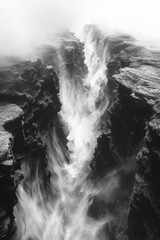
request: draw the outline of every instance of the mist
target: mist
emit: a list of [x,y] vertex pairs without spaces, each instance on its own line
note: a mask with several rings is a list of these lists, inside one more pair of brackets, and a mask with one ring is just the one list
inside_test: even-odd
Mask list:
[[[154,52],[142,47],[136,46],[136,44],[156,49],[160,48],[159,12],[160,2],[156,0],[138,0],[132,1],[124,0],[0,0],[0,77],[1,87],[0,96],[2,101],[2,105],[8,101],[19,107],[23,114],[19,119],[21,124],[16,133],[13,133],[13,143],[7,153],[7,157],[13,154],[13,170],[21,172],[21,178],[17,182],[13,192],[18,202],[10,203],[6,212],[16,227],[14,239],[19,240],[29,240],[33,239],[44,240],[49,240],[53,238],[59,240],[91,240],[115,240],[121,233],[126,235],[128,230],[127,220],[131,210],[131,203],[138,175],[138,165],[136,161],[138,152],[143,150],[142,144],[145,144],[145,137],[150,125],[146,123],[147,119],[151,119],[151,103],[146,102],[146,96],[153,101],[148,92],[153,89],[153,94],[160,96],[157,89],[159,78],[157,70],[159,66],[159,51],[154,57]],[[150,83],[150,75],[153,80],[154,88]],[[20,58],[19,62],[14,60]]]
[[85,24],[99,24],[107,34],[112,34],[123,33],[132,35],[140,42],[160,49],[160,32],[159,27],[160,17],[159,13],[160,3],[158,0],[137,0],[133,1],[123,0],[46,0],[0,0],[0,56],[29,56],[33,55],[34,49],[42,45],[50,44],[52,45],[57,44],[57,35],[67,29],[73,31],[77,36],[81,38],[81,33]]

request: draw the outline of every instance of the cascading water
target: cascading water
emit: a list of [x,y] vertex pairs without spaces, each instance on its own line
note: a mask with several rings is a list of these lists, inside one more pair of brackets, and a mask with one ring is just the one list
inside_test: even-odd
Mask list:
[[[53,129],[52,133],[48,133],[48,167],[51,174],[50,183],[48,190],[43,189],[38,171],[32,179],[28,178],[30,170],[26,163],[24,167],[25,176],[24,183],[18,187],[18,197],[19,203],[15,210],[17,229],[16,239],[31,240],[98,240],[106,239],[103,233],[103,229],[109,218],[107,215],[99,219],[94,219],[88,216],[88,210],[92,202],[92,198],[98,194],[100,189],[95,187],[91,180],[89,179],[90,165],[97,143],[97,138],[102,134],[101,123],[101,119],[108,107],[109,102],[106,92],[107,85],[106,68],[106,61],[109,56],[108,50],[100,33],[94,31],[88,26],[84,30],[85,40],[84,50],[85,58],[85,63],[88,69],[88,73],[81,83],[75,84],[74,79],[68,79],[67,70],[63,68],[60,75],[60,98],[62,106],[59,116],[68,134],[67,138],[68,144],[69,164],[66,160],[64,152],[59,143],[59,139],[56,132],[56,128]],[[27,191],[25,187],[27,184]]]

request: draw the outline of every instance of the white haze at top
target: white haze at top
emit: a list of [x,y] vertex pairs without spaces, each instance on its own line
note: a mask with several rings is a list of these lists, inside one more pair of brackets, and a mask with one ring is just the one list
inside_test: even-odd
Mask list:
[[128,0],[0,0],[0,57],[14,55],[22,56],[33,53],[33,48],[45,44],[51,43],[51,39],[56,32],[60,32],[67,28],[73,30],[79,36],[84,25],[89,23],[100,24],[109,34],[117,32],[127,33],[131,34],[140,41],[159,48],[160,46],[160,31],[159,27],[160,17],[159,11],[160,7],[160,0],[136,0],[132,1]]
[[[97,138],[102,134],[102,130],[100,126],[102,116],[107,110],[109,102],[106,92],[108,80],[106,76],[106,60],[110,57],[107,45],[104,44],[104,40],[100,33],[95,35],[91,28],[86,28],[86,32],[84,49],[85,63],[88,69],[88,73],[86,78],[82,79],[82,87],[74,86],[68,77],[64,69],[61,67],[60,82],[60,98],[62,105],[60,115],[69,133],[67,137],[70,163],[67,163],[60,146],[55,131],[49,133],[52,134],[51,141],[48,137],[48,166],[51,173],[49,199],[46,199],[40,186],[40,179],[38,175],[30,182],[28,176],[30,172],[29,166],[24,167],[25,171],[25,183],[29,185],[29,193],[21,183],[18,189],[18,204],[15,208],[15,213],[17,225],[17,239],[25,240],[34,239],[49,240],[53,239],[58,240],[98,240],[102,240],[107,239],[103,231],[104,225],[116,221],[109,213],[97,220],[88,216],[88,211],[94,197],[103,193],[106,196],[105,201],[109,198],[118,186],[118,177],[113,176],[114,172],[108,177],[109,179],[102,188],[94,186],[87,178],[89,170],[87,170],[92,159],[97,142]],[[0,0],[0,56],[18,55],[21,56],[33,53],[33,48],[46,44],[57,44],[56,37],[56,33],[64,30],[67,28],[75,32],[79,37],[85,23],[98,23],[105,29],[107,34],[117,31],[132,34],[140,40],[150,41],[155,44],[157,44],[154,39],[158,40],[156,24],[158,24],[158,1],[155,6],[152,1],[133,1],[135,2],[113,0],[109,1],[100,0],[96,1],[74,0],[65,1],[59,0],[55,1],[51,0]],[[52,198],[52,191],[57,193],[57,198]]]

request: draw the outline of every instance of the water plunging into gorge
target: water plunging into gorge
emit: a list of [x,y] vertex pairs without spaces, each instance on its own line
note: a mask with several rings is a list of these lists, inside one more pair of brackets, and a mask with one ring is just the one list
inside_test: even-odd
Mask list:
[[[89,177],[91,170],[90,166],[97,143],[97,139],[102,133],[101,119],[106,112],[109,104],[107,93],[107,85],[108,81],[107,76],[106,62],[109,58],[109,54],[108,47],[100,33],[94,32],[91,28],[86,27],[84,33],[85,42],[84,47],[85,63],[88,70],[87,76],[79,82],[70,79],[66,69],[63,66],[60,73],[60,100],[62,104],[59,114],[59,118],[65,130],[67,137],[67,153],[62,146],[61,140],[57,133],[56,124],[51,131],[47,135],[48,148],[47,151],[47,166],[50,173],[49,182],[46,187],[39,173],[39,166],[37,165],[34,174],[27,161],[23,165],[25,176],[23,183],[18,188],[18,204],[15,209],[17,228],[16,238],[20,240],[78,240],[101,240],[106,239],[103,229],[106,223],[110,221],[111,216],[108,214],[104,215],[97,219],[92,218],[88,213],[93,197],[104,191],[100,183],[96,184]],[[105,187],[105,195],[118,186],[115,181],[111,182],[109,180]]]

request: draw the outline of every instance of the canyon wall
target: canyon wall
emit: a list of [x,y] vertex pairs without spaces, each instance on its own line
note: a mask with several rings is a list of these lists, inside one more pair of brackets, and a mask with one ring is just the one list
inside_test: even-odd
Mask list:
[[[160,53],[138,45],[135,40],[127,36],[107,37],[110,54],[110,59],[106,61],[108,82],[108,93],[110,101],[110,108],[103,118],[104,134],[98,139],[98,143],[91,166],[92,171],[91,178],[101,180],[115,170],[119,180],[119,186],[117,190],[107,203],[94,199],[93,203],[90,208],[91,215],[97,219],[104,212],[103,208],[107,208],[108,212],[114,216],[114,221],[106,230],[109,240],[158,240],[160,236],[160,172],[160,151],[159,147],[160,135],[160,62]],[[51,129],[54,125],[59,126],[59,134],[64,134],[56,113],[60,111],[61,105],[59,98],[59,79],[60,67],[68,68],[69,77],[78,82],[86,75],[87,71],[84,63],[83,46],[76,38],[69,34],[64,40],[60,51],[63,58],[63,65],[59,66],[60,59],[58,53],[47,45],[41,52],[41,58],[34,62],[26,61],[18,61],[0,69],[0,129],[1,133],[0,142],[0,239],[11,239],[16,229],[14,218],[13,208],[17,202],[16,191],[17,186],[24,176],[22,165],[26,160],[32,166],[33,174],[38,163],[46,188],[51,174],[47,169],[46,146],[47,131]],[[97,214],[95,208],[99,209]]]
[[1,171],[0,180],[1,195],[0,206],[0,239],[11,239],[14,233],[16,228],[14,220],[13,208],[17,201],[16,192],[17,185],[23,178],[23,172],[21,166],[22,162],[29,161],[34,173],[34,166],[39,164],[45,176],[44,180],[47,181],[47,173],[45,170],[47,164],[46,161],[46,130],[51,128],[56,114],[60,108],[60,104],[57,96],[59,91],[58,84],[58,79],[57,75],[52,68],[47,68],[39,59],[35,62],[21,62],[2,69],[0,71],[0,82],[1,86],[0,91],[0,98],[1,102],[0,107],[0,115],[1,113],[0,122],[1,126],[0,147],[0,173]]
[[[112,158],[121,165],[123,169],[121,191],[127,190],[129,194],[129,198],[127,216],[125,227],[120,227],[118,231],[117,239],[143,240],[152,239],[159,239],[160,235],[160,218],[159,211],[160,207],[159,196],[159,163],[160,159],[159,150],[159,116],[160,82],[160,53],[152,50],[151,48],[145,48],[132,41],[124,36],[120,38],[111,40],[111,45],[112,60],[108,63],[109,73],[109,77],[113,91],[113,101],[109,113],[110,119],[111,133],[109,137],[109,148],[112,154]],[[123,203],[125,199],[119,200]]]

